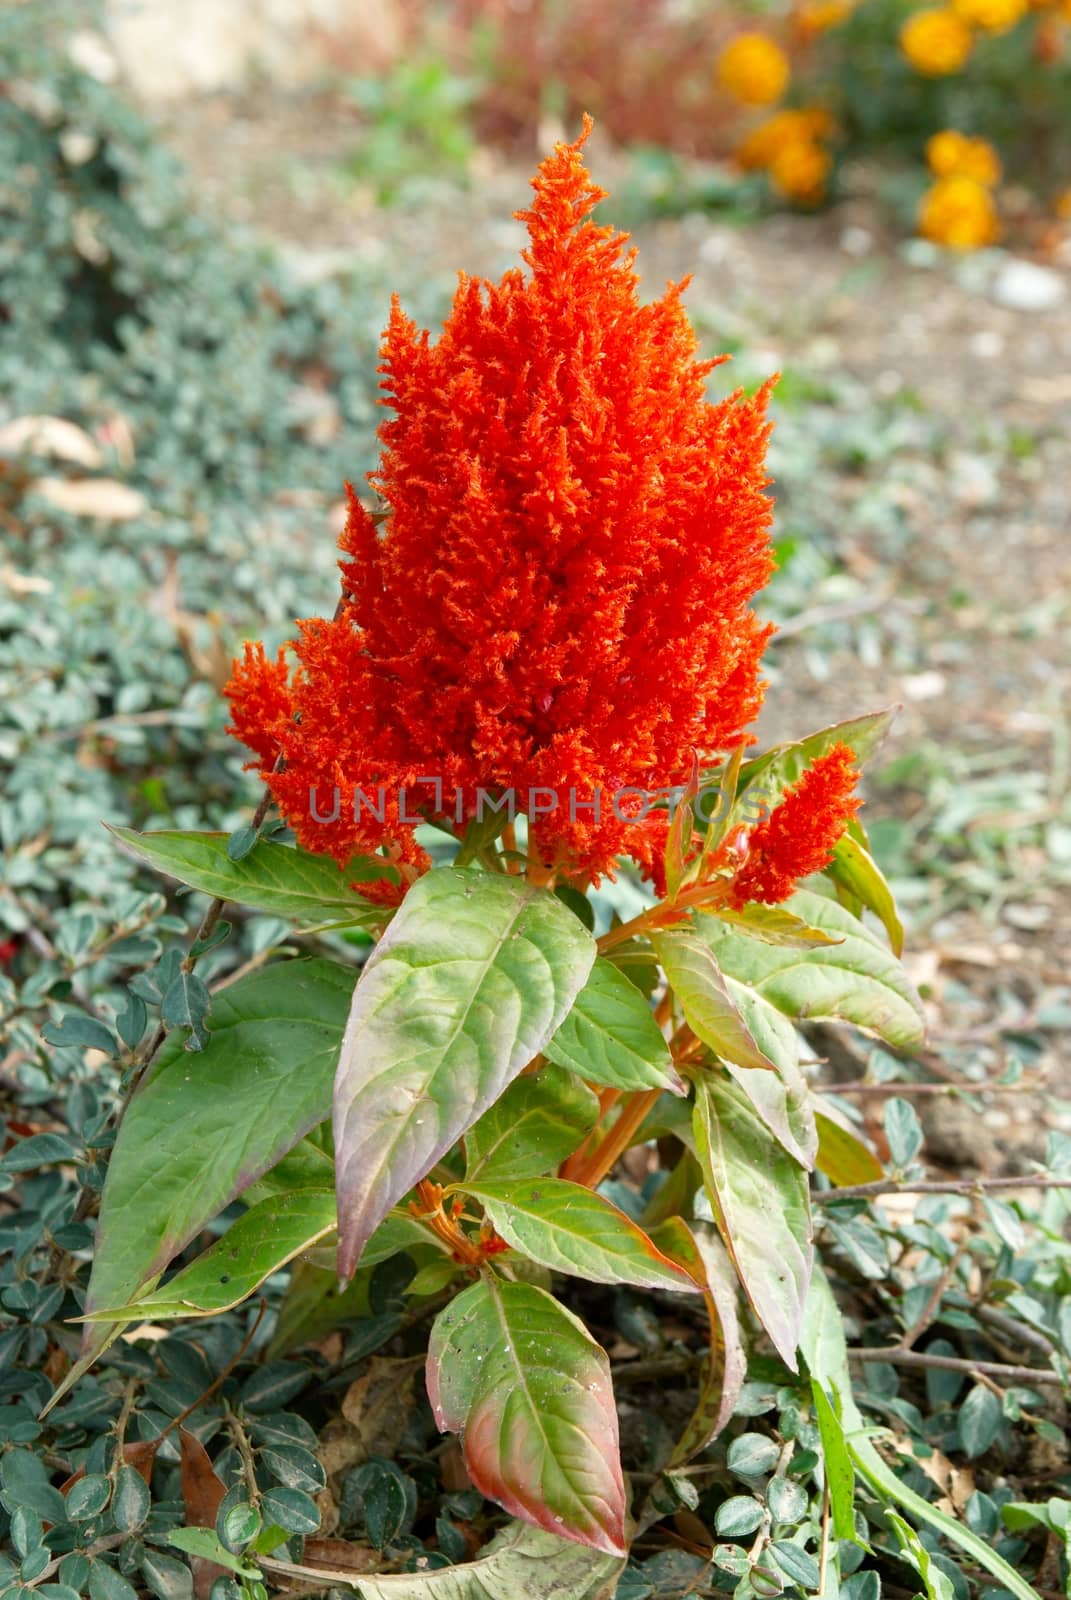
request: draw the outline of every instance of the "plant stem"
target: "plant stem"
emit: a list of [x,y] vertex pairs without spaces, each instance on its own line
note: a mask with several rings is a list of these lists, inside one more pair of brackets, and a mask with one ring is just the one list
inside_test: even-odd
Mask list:
[[637,1091],[627,1097],[617,1119],[591,1154],[574,1174],[573,1181],[594,1189],[611,1170],[632,1141],[634,1136],[662,1091],[658,1088],[645,1091]]
[[905,1180],[885,1179],[859,1185],[812,1191],[813,1202],[823,1204],[834,1203],[841,1200],[867,1198],[893,1193],[952,1194],[967,1196],[984,1194],[992,1191],[1036,1189],[1071,1189],[1071,1176],[1042,1175],[1026,1177],[1008,1177],[988,1179],[940,1180]]
[[971,1359],[946,1356],[926,1351],[921,1352],[899,1346],[884,1347],[852,1347],[847,1350],[848,1359],[858,1363],[880,1363],[909,1368],[946,1370],[980,1378],[984,1376],[1003,1380],[1007,1383],[1060,1387],[1064,1387],[1064,1380],[1056,1371]]

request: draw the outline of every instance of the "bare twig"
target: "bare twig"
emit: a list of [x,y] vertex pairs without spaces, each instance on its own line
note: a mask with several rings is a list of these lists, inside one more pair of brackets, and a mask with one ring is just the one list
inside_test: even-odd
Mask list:
[[894,1193],[953,1194],[968,1197],[994,1191],[1040,1189],[1071,1189],[1071,1176],[1056,1176],[1040,1174],[1036,1176],[986,1179],[940,1180],[907,1180],[885,1179],[853,1186],[846,1186],[812,1192],[812,1201],[825,1204],[850,1199],[860,1199]]
[[1064,1387],[1064,1381],[1056,1371],[948,1356],[894,1346],[884,1347],[854,1347],[847,1350],[848,1358],[857,1363],[879,1363],[908,1368],[948,1370],[979,1378],[986,1376],[1014,1384],[1027,1384],[1056,1387]]

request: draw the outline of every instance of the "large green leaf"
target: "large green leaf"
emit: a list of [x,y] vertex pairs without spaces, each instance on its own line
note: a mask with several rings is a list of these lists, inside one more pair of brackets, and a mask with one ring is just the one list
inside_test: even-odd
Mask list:
[[574,1071],[583,1079],[627,1091],[662,1087],[683,1096],[687,1091],[673,1065],[669,1047],[641,993],[632,982],[607,959],[598,958],[562,1026],[544,1048],[547,1058]]
[[357,1578],[356,1585],[364,1600],[612,1600],[626,1557],[595,1554],[574,1542],[517,1521],[501,1531],[474,1562],[426,1573],[407,1573]]
[[798,741],[777,746],[745,763],[741,768],[734,813],[752,821],[756,820],[755,809],[760,801],[772,807],[779,802],[785,789],[792,786],[817,759],[838,744],[845,744],[853,750],[858,765],[865,765],[883,742],[900,708],[893,706],[880,711],[826,727]]
[[624,1553],[625,1495],[618,1450],[618,1427],[608,1360],[579,1320],[544,1291],[529,1284],[507,1283],[488,1273],[454,1300],[436,1319],[428,1350],[427,1387],[438,1427],[461,1435],[467,1469],[475,1487],[524,1520],[616,1557]]
[[109,830],[136,856],[165,875],[218,898],[311,923],[335,922],[366,926],[380,925],[391,915],[388,908],[370,903],[349,886],[354,882],[386,877],[391,870],[388,863],[359,857],[342,869],[329,857],[262,840],[237,862],[227,855],[228,833],[165,831],[142,833],[119,826]]
[[90,1314],[91,1321],[136,1317],[144,1321],[215,1315],[238,1304],[281,1267],[334,1230],[336,1219],[334,1190],[297,1190],[261,1201],[233,1223],[224,1236],[168,1282],[167,1286],[126,1306],[105,1308]]
[[764,1124],[792,1158],[808,1171],[814,1169],[819,1143],[813,1095],[800,1069],[785,1062],[779,1074],[749,1072],[726,1062],[726,1069],[747,1097]]
[[694,1122],[696,1145],[718,1227],[751,1305],[786,1364],[796,1371],[796,1352],[801,1317],[813,1260],[813,1246],[807,1173],[774,1139],[740,1086],[721,1074],[706,1071],[697,1077]]
[[815,1104],[815,1117],[818,1139],[816,1166],[837,1186],[855,1185],[879,1180],[885,1176],[884,1168],[861,1134],[835,1105],[824,1099]]
[[767,905],[760,902],[751,902],[739,909],[720,907],[710,909],[699,907],[700,914],[715,916],[762,942],[804,949],[839,942],[836,938],[820,929],[812,928],[780,905]]
[[929,1524],[947,1541],[967,1554],[973,1563],[988,1572],[1018,1600],[1038,1600],[1038,1594],[1015,1569],[963,1523],[946,1514],[902,1482],[875,1447],[853,1396],[842,1318],[825,1274],[819,1268],[812,1276],[800,1337],[800,1348],[813,1382],[839,1402],[840,1416],[837,1420],[831,1403],[825,1413],[827,1425],[832,1412],[857,1470],[880,1499],[902,1507],[915,1521]]
[[680,1216],[673,1216],[653,1231],[652,1238],[666,1254],[686,1267],[704,1293],[711,1337],[696,1408],[676,1445],[667,1465],[674,1467],[687,1463],[717,1437],[731,1418],[746,1377],[747,1361],[741,1338],[737,1305],[738,1287],[733,1270],[722,1243],[713,1230],[698,1224],[686,1224]]
[[840,892],[877,914],[885,928],[894,954],[898,957],[903,953],[904,929],[896,909],[893,894],[884,876],[863,840],[855,836],[855,830],[848,829],[835,844],[831,861],[824,871]]
[[[152,1286],[169,1262],[199,1231],[327,1115],[331,1082],[354,982],[352,970],[326,960],[281,963],[239,979],[214,1000],[212,1033],[205,1050],[191,1055],[177,1038],[169,1038],[126,1110],[108,1168],[86,1310],[125,1305],[147,1286]],[[89,1345],[102,1338],[100,1326],[86,1331]]]
[[663,1254],[638,1225],[607,1200],[578,1184],[553,1177],[518,1181],[466,1181],[459,1187],[479,1200],[498,1235],[522,1254],[546,1267],[596,1282],[696,1292],[696,1284],[690,1273]]
[[760,1048],[732,996],[710,946],[690,926],[653,934],[652,942],[669,984],[684,1013],[687,1022],[697,1037],[721,1058],[748,1069],[775,1069],[775,1063]]
[[594,937],[557,897],[516,877],[442,866],[419,878],[367,963],[355,991],[335,1081],[334,1120],[340,1231],[339,1270],[351,1274],[365,1240],[397,1199],[428,1171],[498,1098],[557,1030],[587,977],[595,957]]
[[768,945],[748,937],[713,918],[703,918],[700,931],[726,977],[753,988],[760,997],[789,1018],[837,1018],[851,1023],[901,1049],[915,1049],[923,1040],[922,1004],[902,967],[883,942],[837,902],[809,890],[797,890],[787,907],[810,925],[841,937],[841,943],[805,950]]
[[518,1078],[465,1135],[466,1180],[506,1177],[519,1179],[551,1172],[576,1151],[598,1120],[599,1109],[597,1095],[571,1073],[556,1065],[544,1065],[538,1072]]

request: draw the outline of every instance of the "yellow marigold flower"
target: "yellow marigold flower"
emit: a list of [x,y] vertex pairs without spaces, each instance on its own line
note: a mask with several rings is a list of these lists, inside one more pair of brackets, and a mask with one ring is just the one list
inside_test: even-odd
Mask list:
[[1001,34],[1013,28],[1029,10],[1029,0],[951,0],[952,7],[963,22],[991,34]]
[[815,34],[825,32],[839,25],[850,17],[854,9],[854,0],[804,0],[796,13],[798,24],[804,33]]
[[1071,186],[1061,191],[1056,197],[1053,208],[1056,216],[1062,221],[1071,221]]
[[769,176],[773,187],[786,198],[801,204],[816,204],[824,197],[827,177],[832,164],[829,153],[810,139],[785,144],[770,163]]
[[768,168],[781,149],[788,145],[810,142],[831,135],[835,129],[831,114],[819,107],[811,107],[781,111],[764,120],[747,135],[736,151],[736,162],[746,170],[759,170]]
[[927,163],[937,178],[955,177],[968,177],[991,189],[999,183],[1002,173],[1001,161],[993,145],[983,138],[970,138],[950,128],[937,133],[926,144]]
[[974,179],[962,176],[940,178],[926,193],[920,205],[918,219],[919,231],[934,242],[952,249],[972,250],[995,242],[1001,232],[994,199],[988,189]]
[[959,15],[949,7],[931,7],[919,11],[907,19],[900,32],[900,46],[907,59],[916,70],[927,76],[941,76],[953,74],[962,68],[969,56],[973,44],[969,28]]
[[739,35],[723,49],[717,63],[717,78],[724,89],[738,101],[752,105],[770,104],[780,99],[788,85],[790,70],[788,59],[778,44],[763,33],[749,32]]

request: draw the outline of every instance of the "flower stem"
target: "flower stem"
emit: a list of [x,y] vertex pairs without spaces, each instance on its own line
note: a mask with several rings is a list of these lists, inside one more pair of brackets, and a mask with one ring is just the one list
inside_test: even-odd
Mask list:
[[629,1146],[634,1136],[662,1091],[658,1088],[644,1091],[637,1091],[627,1097],[617,1119],[592,1152],[570,1175],[564,1168],[563,1175],[586,1187],[595,1188],[613,1168],[619,1158]]

